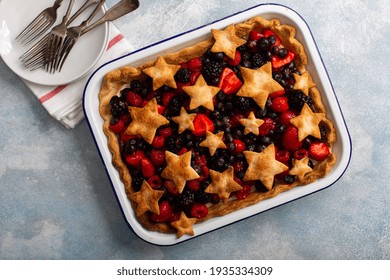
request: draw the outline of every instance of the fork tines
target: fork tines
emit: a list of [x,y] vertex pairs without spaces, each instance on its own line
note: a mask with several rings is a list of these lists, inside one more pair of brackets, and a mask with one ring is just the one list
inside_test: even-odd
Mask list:
[[31,42],[37,38],[45,32],[53,25],[56,20],[57,16],[57,10],[60,6],[63,0],[56,0],[53,6],[45,9],[30,23],[27,26],[15,39],[22,44],[27,44]]

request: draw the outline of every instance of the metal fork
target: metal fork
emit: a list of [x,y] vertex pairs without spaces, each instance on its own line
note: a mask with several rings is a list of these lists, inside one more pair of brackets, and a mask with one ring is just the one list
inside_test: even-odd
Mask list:
[[63,0],[56,0],[51,8],[49,7],[44,10],[30,23],[26,27],[16,38],[20,43],[26,45],[31,42],[37,38],[49,29],[55,22],[57,18],[57,9],[62,5]]
[[97,13],[100,7],[104,4],[105,0],[101,0],[98,5],[98,6],[93,12],[88,19],[78,26],[69,28],[67,36],[65,41],[63,50],[61,52],[59,59],[59,63],[56,70],[61,71],[63,65],[70,52],[80,37],[93,29],[101,24],[105,22],[114,20],[131,12],[139,7],[139,0],[123,0],[118,3],[107,11],[104,16],[89,26],[88,25],[89,23]]
[[46,71],[51,72],[55,72],[56,57],[57,57],[62,45],[66,35],[67,27],[67,23],[69,19],[72,8],[75,0],[70,0],[66,13],[61,23],[53,28],[49,34],[47,40],[46,44],[46,48],[43,53],[44,57],[44,64]]
[[61,71],[63,65],[72,48],[78,40],[81,35],[82,31],[90,22],[96,15],[100,10],[106,0],[100,0],[95,8],[88,18],[81,23],[80,25],[68,28],[67,30],[67,34],[64,42],[62,48],[57,57],[56,60],[55,70]]
[[[45,63],[44,58],[45,60],[44,54],[47,47],[48,40],[49,34],[46,34],[43,38],[18,58],[24,64],[27,69],[33,70],[37,69],[43,66]],[[99,2],[99,0],[87,0],[71,18],[67,21],[67,26],[73,22],[78,16],[93,4]]]

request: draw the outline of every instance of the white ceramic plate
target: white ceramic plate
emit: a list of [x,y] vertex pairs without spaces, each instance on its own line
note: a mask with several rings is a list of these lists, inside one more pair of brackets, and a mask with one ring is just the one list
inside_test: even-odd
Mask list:
[[324,178],[303,187],[298,187],[272,198],[221,217],[214,218],[198,224],[194,225],[195,237],[283,204],[328,187],[337,181],[345,171],[350,161],[352,148],[349,134],[334,91],[319,53],[309,28],[303,19],[294,11],[284,6],[268,4],[263,4],[213,23],[168,39],[119,58],[103,66],[92,75],[84,91],[84,109],[86,117],[110,179],[114,190],[123,212],[125,219],[136,234],[147,242],[160,245],[172,245],[187,240],[193,237],[187,236],[177,239],[175,234],[166,234],[145,230],[138,222],[125,193],[124,186],[120,179],[118,172],[112,164],[112,157],[107,145],[107,139],[102,129],[103,121],[98,112],[99,105],[98,94],[104,75],[111,70],[127,65],[138,66],[162,54],[170,53],[205,39],[210,35],[211,28],[222,29],[233,23],[238,23],[259,15],[267,19],[277,18],[284,24],[295,26],[297,30],[297,38],[304,44],[309,60],[308,67],[318,88],[321,92],[324,104],[327,109],[327,116],[334,122],[338,137],[333,149],[338,160],[331,172]]
[[[54,4],[54,0],[27,1],[25,0],[2,0],[0,3],[0,23],[5,21],[9,29],[11,38],[12,49],[10,53],[2,56],[3,60],[7,64],[9,68],[22,78],[31,82],[43,85],[61,85],[70,83],[82,77],[92,70],[103,54],[108,44],[109,27],[108,23],[103,24],[81,37],[69,55],[63,67],[61,72],[53,74],[48,73],[43,69],[39,69],[32,71],[27,69],[20,63],[19,58],[32,44],[24,47],[15,41],[15,37],[45,8],[50,7]],[[67,9],[68,1],[63,1],[61,6],[58,10],[57,20],[53,27],[61,22],[64,15]],[[77,25],[87,18],[94,8],[94,6],[90,7],[73,22],[71,26]],[[72,11],[72,15],[86,1],[75,1]],[[103,16],[106,9],[104,5],[101,10],[94,19],[95,20]]]

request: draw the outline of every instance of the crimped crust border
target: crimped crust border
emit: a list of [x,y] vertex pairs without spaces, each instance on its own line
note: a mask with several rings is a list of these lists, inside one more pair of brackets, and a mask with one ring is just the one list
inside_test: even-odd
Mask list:
[[[119,91],[133,80],[145,77],[142,70],[153,65],[155,61],[149,61],[143,65],[135,68],[130,66],[125,66],[111,71],[104,76],[99,95],[99,112],[104,121],[103,130],[108,140],[108,147],[112,155],[112,163],[118,171],[128,197],[135,192],[131,185],[131,176],[126,165],[121,158],[119,142],[116,135],[109,128],[111,116],[109,104],[111,97],[118,94]],[[226,203],[221,203],[209,206],[209,212],[206,217],[197,221],[197,223],[216,217],[223,216],[243,208],[259,203],[259,202],[276,196],[281,193],[292,189],[298,186],[303,186],[313,182],[327,175],[336,163],[336,157],[332,152],[332,147],[336,139],[336,131],[333,124],[329,119],[325,118],[321,123],[326,129],[326,139],[330,149],[330,155],[326,160],[315,165],[313,171],[305,175],[303,180],[289,185],[285,184],[276,184],[273,189],[265,193],[253,192],[243,200],[230,200]],[[241,23],[235,24],[236,34],[241,37],[246,38],[252,29],[270,29],[280,38],[283,45],[296,54],[295,60],[297,68],[301,74],[307,72],[306,67],[308,62],[304,47],[295,37],[296,33],[296,29],[291,26],[281,24],[278,19],[267,20],[258,16]],[[210,32],[210,38],[171,54],[163,55],[164,60],[168,63],[173,64],[179,64],[201,55],[209,48],[213,45],[214,41]],[[143,227],[149,230],[157,231],[167,233],[176,231],[173,227],[166,223],[150,223],[147,212],[137,218]],[[316,87],[310,87],[309,94],[313,100],[315,111],[321,113],[326,113],[326,109],[321,99],[321,95],[319,91]],[[134,208],[136,203],[129,200]]]

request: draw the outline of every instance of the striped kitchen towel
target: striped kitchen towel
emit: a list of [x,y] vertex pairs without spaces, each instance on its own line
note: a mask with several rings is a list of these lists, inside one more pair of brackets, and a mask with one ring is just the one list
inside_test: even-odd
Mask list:
[[[69,84],[56,86],[49,86],[32,83],[28,81],[24,81],[47,111],[52,116],[67,128],[75,128],[84,118],[84,114],[82,106],[83,92],[90,75],[86,75],[86,76],[76,81]],[[130,44],[113,24],[109,23],[111,25],[109,29],[110,33],[108,46],[99,63],[95,66],[93,70],[97,69],[101,65],[115,58],[132,51],[132,48]]]

